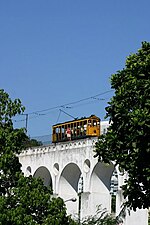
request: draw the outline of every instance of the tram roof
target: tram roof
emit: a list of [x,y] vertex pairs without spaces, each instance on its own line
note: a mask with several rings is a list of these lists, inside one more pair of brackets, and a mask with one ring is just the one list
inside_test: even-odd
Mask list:
[[63,125],[63,124],[74,123],[76,121],[83,121],[89,119],[95,119],[100,120],[100,118],[94,115],[92,115],[88,117],[82,117],[78,119],[79,118],[76,118],[73,120],[60,123],[54,124],[53,127]]

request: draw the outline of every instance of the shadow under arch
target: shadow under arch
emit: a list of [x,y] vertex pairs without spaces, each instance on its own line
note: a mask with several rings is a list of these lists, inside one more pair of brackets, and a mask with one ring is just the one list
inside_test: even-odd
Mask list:
[[48,187],[51,187],[52,190],[52,179],[51,175],[49,171],[46,167],[42,166],[38,168],[35,172],[33,176],[33,177],[37,178],[41,178],[43,180],[43,184]]
[[[110,191],[110,187],[111,179],[114,169],[114,167],[113,163],[109,164],[101,163],[103,162],[98,162],[94,167],[91,175],[91,179],[92,181],[93,177],[97,177],[103,185],[103,187],[108,189],[108,191]],[[96,180],[94,178],[93,182],[95,183]],[[94,188],[98,187],[94,185],[93,185]],[[90,183],[92,184],[92,182]],[[92,185],[90,186],[92,187]]]
[[[73,163],[68,163],[64,168],[60,176],[59,181],[59,186],[58,191],[59,196],[63,198],[66,203],[65,203],[67,207],[68,210],[67,210],[69,214],[77,214],[78,206],[78,185],[81,174],[81,171],[77,164]],[[77,200],[76,202],[68,201],[69,199],[73,199],[71,198],[76,198]]]
[[[102,208],[106,208],[110,213],[111,209],[111,199],[110,190],[111,178],[114,170],[114,166],[113,163],[109,164],[101,163],[103,162],[98,162],[94,167],[92,172],[91,174],[90,183],[91,201],[91,210],[94,209],[96,210],[96,207],[100,205],[101,205]],[[95,214],[95,211],[94,212]]]
[[77,194],[78,190],[78,185],[79,179],[81,175],[81,171],[78,166],[78,165],[74,163],[70,163],[66,165],[62,172],[60,176],[59,183],[59,193],[65,190],[66,193],[67,189],[69,191],[71,189],[73,189]]

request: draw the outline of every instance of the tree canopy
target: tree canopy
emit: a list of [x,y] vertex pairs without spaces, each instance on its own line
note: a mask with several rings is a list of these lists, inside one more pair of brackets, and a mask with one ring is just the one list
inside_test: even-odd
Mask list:
[[3,225],[45,225],[69,225],[71,220],[66,214],[66,208],[62,199],[60,198],[52,198],[52,190],[51,190],[44,186],[41,180],[31,177],[24,177],[24,176],[21,170],[21,165],[17,156],[25,146],[24,145],[28,139],[25,133],[25,129],[14,129],[13,126],[12,118],[17,114],[23,113],[24,109],[19,99],[11,100],[8,95],[4,90],[0,89],[0,224]]
[[106,107],[106,118],[109,118],[110,122],[110,126],[106,135],[101,135],[101,136],[96,144],[96,153],[95,157],[107,163],[111,161],[115,161],[121,171],[126,171],[128,175],[128,179],[123,186],[123,193],[126,200],[126,206],[135,210],[138,208],[146,208],[150,207],[150,131],[150,43],[146,42],[142,42],[142,45],[138,52],[127,57],[125,66],[126,67],[111,76],[111,86],[115,91],[113,96],[108,103],[108,107]]
[[41,141],[37,141],[36,139],[29,138],[27,135],[25,142],[24,143],[24,147],[26,148],[33,147],[42,146],[43,145]]

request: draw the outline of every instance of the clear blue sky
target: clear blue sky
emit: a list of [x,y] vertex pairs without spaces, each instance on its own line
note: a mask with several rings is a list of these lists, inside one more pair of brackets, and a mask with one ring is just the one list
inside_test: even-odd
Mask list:
[[[103,121],[105,113],[105,108],[113,92],[111,92],[98,96],[95,100],[91,97],[110,90],[110,75],[124,67],[126,58],[130,54],[136,52],[141,46],[141,41],[150,41],[150,0],[125,0],[127,1],[113,0],[56,0],[0,0],[0,68],[1,86],[5,91],[9,93],[11,98],[20,98],[26,109],[25,113],[29,113],[28,130],[30,136],[37,136],[51,133],[51,126],[57,122],[60,122],[72,119],[63,113],[59,114],[59,108],[76,117],[88,116],[92,114],[97,114]],[[35,114],[30,113],[40,111],[84,99],[89,97],[88,99],[75,104],[67,105],[67,107],[59,107],[54,110],[45,111]],[[21,127],[26,125],[24,120],[19,122],[14,122],[15,126]],[[23,120],[26,116],[19,116],[16,120]]]

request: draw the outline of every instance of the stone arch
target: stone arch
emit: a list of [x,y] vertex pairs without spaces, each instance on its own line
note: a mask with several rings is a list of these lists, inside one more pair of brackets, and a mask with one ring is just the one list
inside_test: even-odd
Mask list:
[[78,166],[74,163],[70,163],[66,165],[62,172],[60,176],[59,183],[59,193],[62,194],[66,194],[62,192],[64,192],[64,191],[71,194],[72,192],[77,193],[78,191],[78,182],[81,175],[81,171]]
[[33,176],[33,177],[40,178],[42,179],[45,186],[53,188],[52,187],[52,179],[51,175],[49,171],[46,167],[42,166],[38,168],[35,172]]
[[[111,209],[111,200],[110,189],[111,177],[114,170],[114,165],[112,164],[108,165],[101,162],[98,162],[94,167],[92,172],[91,174],[90,183],[91,201],[91,210],[94,209],[96,210],[97,205],[101,205],[102,208],[106,208],[110,213]],[[93,213],[95,213],[94,211]]]
[[[77,164],[73,163],[68,163],[64,168],[60,176],[59,183],[59,196],[63,198],[66,203],[68,209],[72,209],[67,212],[70,214],[77,214],[78,206],[78,186],[79,180],[81,175],[81,171]],[[67,201],[70,199],[73,199],[71,198],[76,198],[77,200],[76,202]]]

